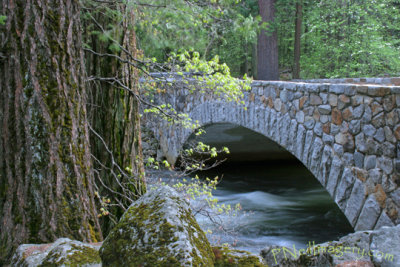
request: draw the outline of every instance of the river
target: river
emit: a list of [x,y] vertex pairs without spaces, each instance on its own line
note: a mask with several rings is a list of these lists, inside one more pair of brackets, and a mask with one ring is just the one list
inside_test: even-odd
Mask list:
[[[224,216],[226,226],[235,226],[236,230],[232,236],[216,232],[211,238],[215,242],[236,244],[236,248],[258,253],[263,248],[269,245],[281,245],[290,247],[303,248],[310,242],[321,243],[327,241],[335,240],[344,235],[354,231],[343,214],[327,192],[306,168],[300,162],[288,162],[284,164],[249,163],[237,163],[224,164],[216,168],[200,174],[204,177],[224,176],[213,193],[219,200],[220,204],[231,204],[240,203],[242,207],[242,214],[235,218]],[[205,220],[198,218],[204,229],[211,226]]]

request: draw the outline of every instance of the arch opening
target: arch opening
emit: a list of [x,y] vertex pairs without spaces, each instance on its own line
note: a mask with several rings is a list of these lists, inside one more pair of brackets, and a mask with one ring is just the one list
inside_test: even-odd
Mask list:
[[[256,252],[267,245],[281,245],[293,247],[305,248],[311,242],[320,243],[337,239],[342,236],[354,231],[347,219],[326,190],[308,169],[295,157],[289,152],[268,138],[256,132],[241,126],[229,123],[217,123],[204,126],[206,133],[199,136],[192,135],[187,139],[186,144],[199,141],[218,148],[225,146],[232,152],[227,156],[227,161],[216,168],[203,172],[197,173],[202,177],[224,176],[214,193],[219,199],[222,204],[231,204],[240,203],[244,211],[249,212],[237,233],[237,247]],[[229,237],[219,236],[223,240],[229,241]]]

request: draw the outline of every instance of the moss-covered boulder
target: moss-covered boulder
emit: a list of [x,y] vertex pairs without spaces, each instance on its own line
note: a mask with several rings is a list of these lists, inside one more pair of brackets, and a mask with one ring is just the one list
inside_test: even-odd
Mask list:
[[148,192],[130,206],[118,223],[105,240],[100,250],[100,255],[104,266],[172,266],[176,267],[181,266],[205,266],[209,267],[214,266],[214,255],[210,245],[204,233],[199,226],[192,214],[185,200],[183,200],[177,192],[168,186],[164,186]]
[[26,244],[19,246],[12,258],[11,266],[31,267],[48,266],[64,266],[79,267],[77,266],[94,267],[101,266],[101,260],[98,251],[101,245],[93,245],[65,238],[61,238],[51,244]]
[[215,257],[215,261],[214,263],[215,267],[268,267],[263,262],[262,258],[249,252],[245,251],[232,249],[227,247],[212,247]]

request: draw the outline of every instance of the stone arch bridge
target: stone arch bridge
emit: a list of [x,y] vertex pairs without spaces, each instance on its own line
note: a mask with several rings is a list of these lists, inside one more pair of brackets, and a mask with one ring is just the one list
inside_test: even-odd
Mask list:
[[[253,81],[251,91],[245,93],[245,108],[237,103],[218,100],[215,96],[205,93],[190,93],[184,82],[178,80],[168,84],[164,83],[164,91],[154,96],[154,104],[169,103],[179,112],[184,112],[202,125],[217,123],[231,123],[242,126],[259,133],[272,140],[291,153],[306,166],[326,189],[343,212],[355,230],[366,230],[395,225],[400,223],[400,108],[400,78],[358,79],[315,80],[299,82],[261,81]],[[192,132],[178,125],[171,125],[150,115],[143,115],[143,124],[154,132],[160,143],[162,153],[171,164],[175,162],[183,145]]]

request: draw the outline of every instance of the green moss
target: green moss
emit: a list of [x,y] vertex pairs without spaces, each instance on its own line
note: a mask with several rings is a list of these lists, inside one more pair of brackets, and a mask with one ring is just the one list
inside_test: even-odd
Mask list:
[[[202,266],[213,267],[213,256],[211,248],[203,232],[195,221],[189,211],[181,210],[182,218],[188,225],[189,236],[191,243],[199,250],[200,254],[199,256],[195,249],[190,255],[183,249],[178,251],[178,245],[173,243],[178,242],[178,237],[174,234],[179,231],[178,226],[172,225],[165,219],[161,222],[162,214],[160,217],[161,209],[165,208],[165,200],[157,200],[152,203],[148,204],[141,203],[140,205],[130,207],[121,220],[110,233],[100,250],[100,254],[103,261],[103,266],[189,266],[191,261],[192,266]],[[132,240],[133,235],[136,239]],[[181,202],[178,198],[176,201]]]
[[55,249],[50,252],[43,261],[40,267],[61,266],[61,265],[66,266],[76,267],[81,266],[87,264],[92,264],[101,263],[101,259],[97,250],[93,248],[89,247],[78,246],[74,244],[71,244],[71,249],[64,254],[59,251]]
[[90,235],[92,242],[98,242],[100,239],[99,232],[95,231],[93,225],[92,227],[91,223],[89,223],[88,226],[90,233]]
[[256,256],[246,251],[236,250],[230,249],[226,247],[213,247],[213,252],[215,256],[215,267],[262,267],[267,265],[260,263],[260,259]]

